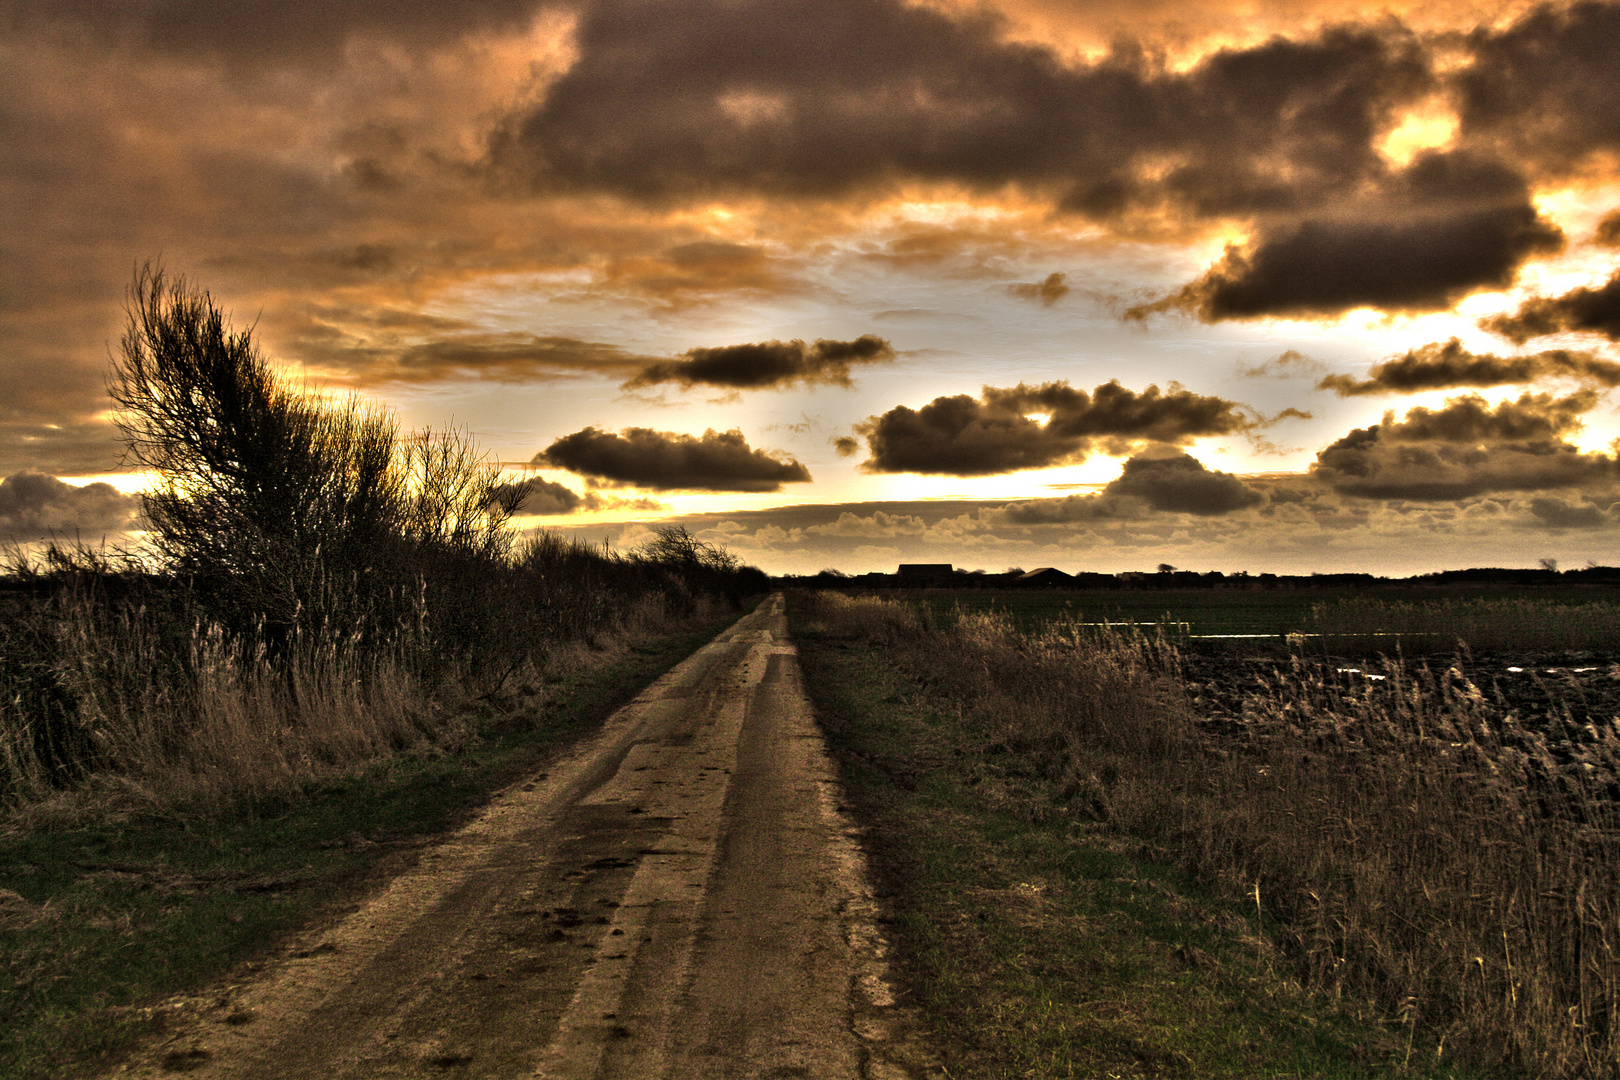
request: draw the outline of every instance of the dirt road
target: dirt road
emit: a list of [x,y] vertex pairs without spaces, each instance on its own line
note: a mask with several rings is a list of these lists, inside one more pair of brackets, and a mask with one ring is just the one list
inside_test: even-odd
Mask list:
[[906,1034],[886,982],[885,948],[852,825],[838,810],[836,781],[806,700],[778,594],[647,690],[567,760],[501,796],[480,819],[439,845],[354,914],[267,966],[264,977],[213,998],[178,1036],[126,1071],[126,1075],[264,1078],[534,1077],[552,1080],[913,1077],[926,1075],[926,1052]]

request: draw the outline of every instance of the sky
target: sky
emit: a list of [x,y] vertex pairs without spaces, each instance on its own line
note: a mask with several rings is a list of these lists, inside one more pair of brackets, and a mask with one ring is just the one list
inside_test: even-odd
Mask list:
[[890,570],[899,562],[948,562],[967,568],[1417,573],[1457,567],[1620,564],[1620,3],[1355,5],[1282,0],[336,0],[316,6],[282,0],[0,0],[0,543],[59,536],[138,542],[141,475],[126,468],[106,383],[135,269],[151,260],[209,292],[293,385],[383,403],[410,429],[462,430],[531,491],[517,524],[626,547],[673,522],[773,573]]

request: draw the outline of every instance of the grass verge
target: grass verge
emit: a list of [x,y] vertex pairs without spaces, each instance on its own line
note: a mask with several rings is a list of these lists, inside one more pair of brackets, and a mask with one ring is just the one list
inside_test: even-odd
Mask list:
[[475,737],[460,752],[397,757],[225,815],[178,819],[129,816],[68,828],[10,828],[0,840],[0,1078],[79,1077],[105,1069],[130,1048],[160,1035],[168,1021],[163,999],[200,990],[230,975],[249,976],[258,961],[292,933],[331,917],[414,859],[417,849],[467,820],[495,791],[538,769],[737,618],[734,612],[689,622],[675,633],[641,640],[602,662],[580,664],[550,688],[541,708],[518,702],[483,702],[472,719]]
[[1361,1003],[1303,990],[1273,940],[1265,912],[1217,898],[1174,869],[1172,858],[1087,812],[1084,799],[1063,803],[1021,756],[964,717],[962,710],[899,671],[871,641],[824,632],[795,610],[794,631],[809,688],[853,808],[863,823],[877,888],[888,899],[906,992],[930,1022],[949,1076],[973,1078],[1363,1076],[1472,1075],[1435,1062],[1433,1035]]

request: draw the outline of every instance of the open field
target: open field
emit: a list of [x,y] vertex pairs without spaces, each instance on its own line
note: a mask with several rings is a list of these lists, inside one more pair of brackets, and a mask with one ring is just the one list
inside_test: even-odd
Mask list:
[[1188,635],[1267,635],[1281,638],[1291,633],[1317,633],[1325,629],[1353,629],[1322,624],[1318,611],[1328,614],[1346,604],[1414,605],[1427,608],[1443,605],[1528,602],[1544,607],[1571,608],[1620,604],[1613,587],[1587,585],[1549,586],[1390,585],[1370,589],[1355,587],[1253,589],[1233,588],[1049,590],[928,589],[885,592],[881,594],[920,603],[941,617],[958,608],[968,612],[993,611],[1007,615],[1020,630],[1034,630],[1065,621],[1184,625]]

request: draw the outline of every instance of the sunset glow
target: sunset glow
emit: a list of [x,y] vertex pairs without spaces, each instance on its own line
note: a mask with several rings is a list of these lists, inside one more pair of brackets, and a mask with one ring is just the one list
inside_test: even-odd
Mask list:
[[9,278],[0,313],[0,536],[126,536],[139,526],[103,384],[132,268],[152,258],[210,290],[291,380],[330,395],[362,394],[395,410],[408,428],[467,428],[512,475],[537,481],[521,523],[622,544],[671,519],[770,571],[891,569],[900,560],[1107,570],[1152,568],[1413,572],[1461,565],[1620,562],[1620,354],[1620,3],[1349,9],[1315,2],[1001,0],[991,7],[898,0],[595,0],[563,6],[520,0],[295,7],[246,31],[241,12],[202,0],[140,5],[14,3],[0,49],[5,120],[0,205]]

